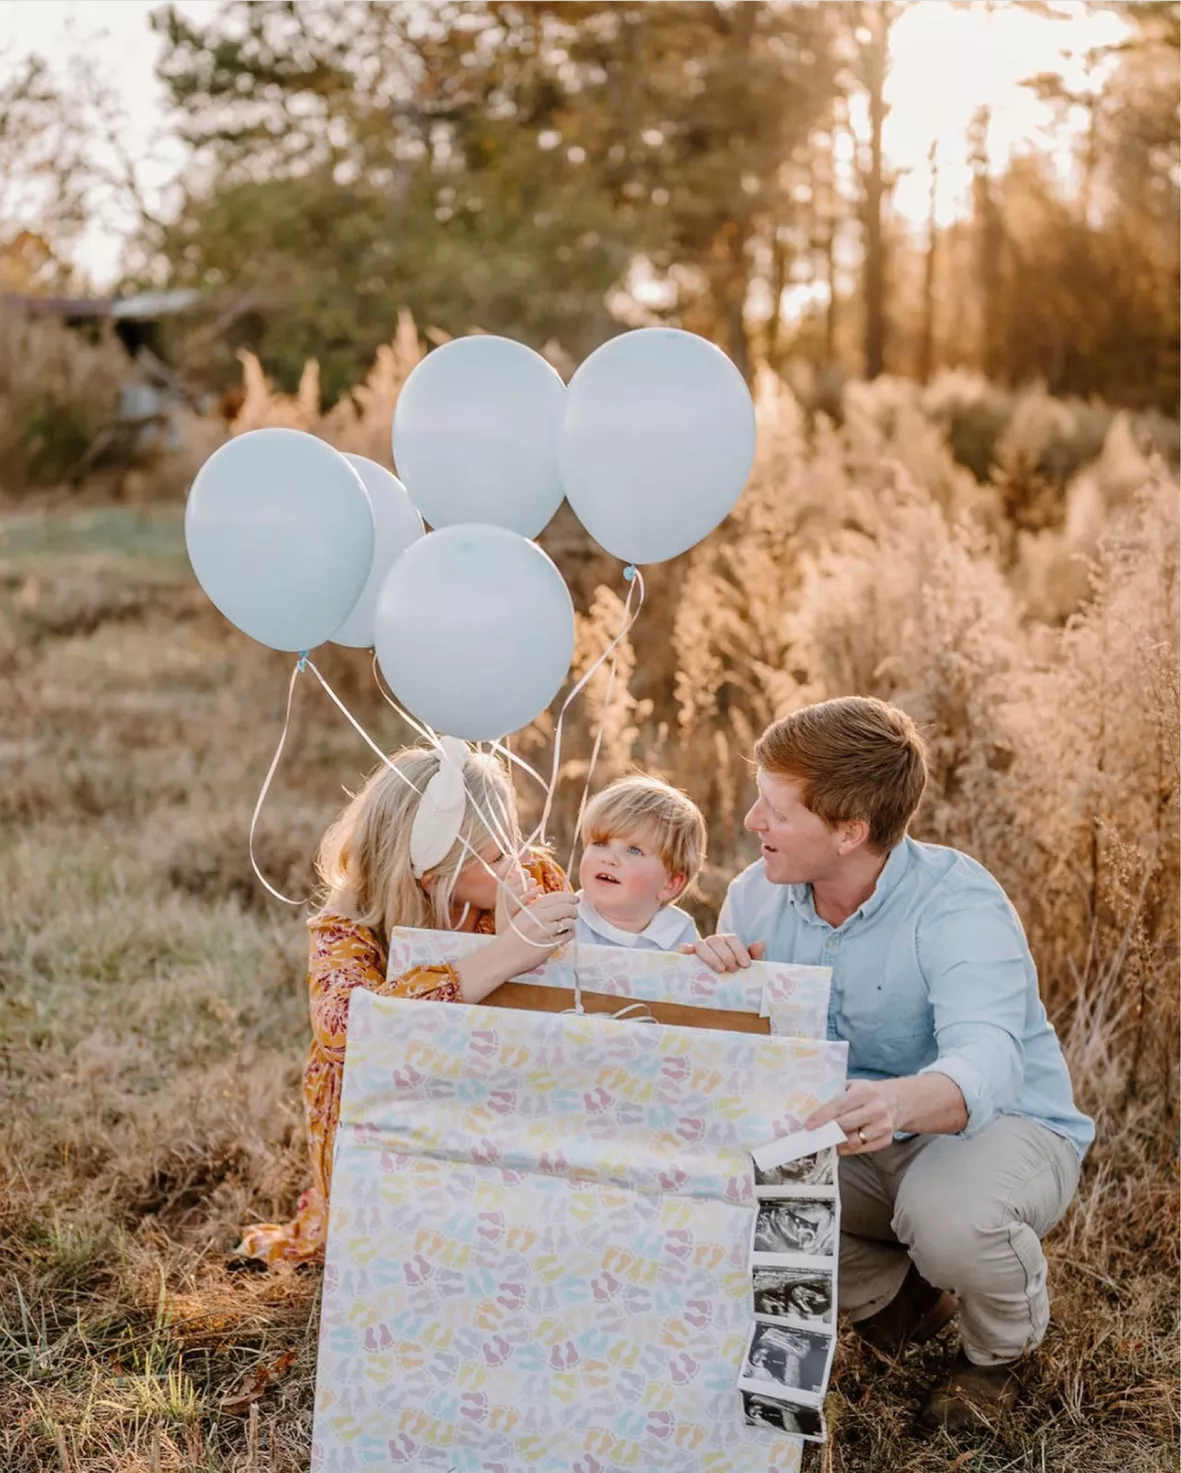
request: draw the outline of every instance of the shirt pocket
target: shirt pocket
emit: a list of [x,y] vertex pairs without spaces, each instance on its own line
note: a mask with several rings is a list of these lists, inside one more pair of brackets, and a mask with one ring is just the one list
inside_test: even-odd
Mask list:
[[839,1031],[849,1044],[851,1067],[897,1075],[914,1073],[937,1056],[933,1012],[924,986],[907,986],[905,982],[884,979],[880,985],[872,982],[846,988],[836,1015]]

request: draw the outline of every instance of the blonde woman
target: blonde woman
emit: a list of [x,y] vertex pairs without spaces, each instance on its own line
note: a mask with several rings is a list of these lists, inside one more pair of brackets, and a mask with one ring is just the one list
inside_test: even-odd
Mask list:
[[[311,919],[308,981],[312,1035],[302,1083],[312,1177],[291,1223],[255,1225],[245,1230],[238,1254],[265,1263],[309,1261],[324,1252],[334,1139],[339,1116],[349,998],[356,986],[381,994],[475,1003],[510,978],[532,968],[572,936],[578,906],[559,867],[541,854],[518,859],[520,840],[511,786],[502,764],[446,737],[439,749],[405,748],[376,770],[325,835],[316,858],[325,903]],[[386,979],[389,934],[396,926],[495,934],[496,940],[469,958],[416,968],[398,977]]]

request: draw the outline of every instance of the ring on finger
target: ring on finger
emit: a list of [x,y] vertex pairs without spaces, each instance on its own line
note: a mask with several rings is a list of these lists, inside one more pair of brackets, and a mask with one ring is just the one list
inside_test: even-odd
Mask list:
[[868,1139],[863,1128],[862,1127],[858,1127],[856,1132],[858,1139],[862,1146],[866,1146],[868,1143]]

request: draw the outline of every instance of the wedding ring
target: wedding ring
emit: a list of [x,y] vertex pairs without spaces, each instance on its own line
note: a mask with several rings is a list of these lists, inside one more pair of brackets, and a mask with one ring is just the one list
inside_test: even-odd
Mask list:
[[857,1134],[859,1140],[862,1146],[868,1145],[867,1138],[863,1128],[858,1127]]

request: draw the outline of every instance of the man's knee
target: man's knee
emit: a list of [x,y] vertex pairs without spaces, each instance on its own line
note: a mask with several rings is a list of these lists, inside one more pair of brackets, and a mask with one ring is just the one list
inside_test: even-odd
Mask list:
[[904,1181],[896,1200],[893,1227],[899,1241],[905,1244],[913,1261],[929,1283],[961,1294],[1001,1289],[1011,1269],[1011,1231],[1016,1221],[1004,1199],[964,1193],[936,1180]]

